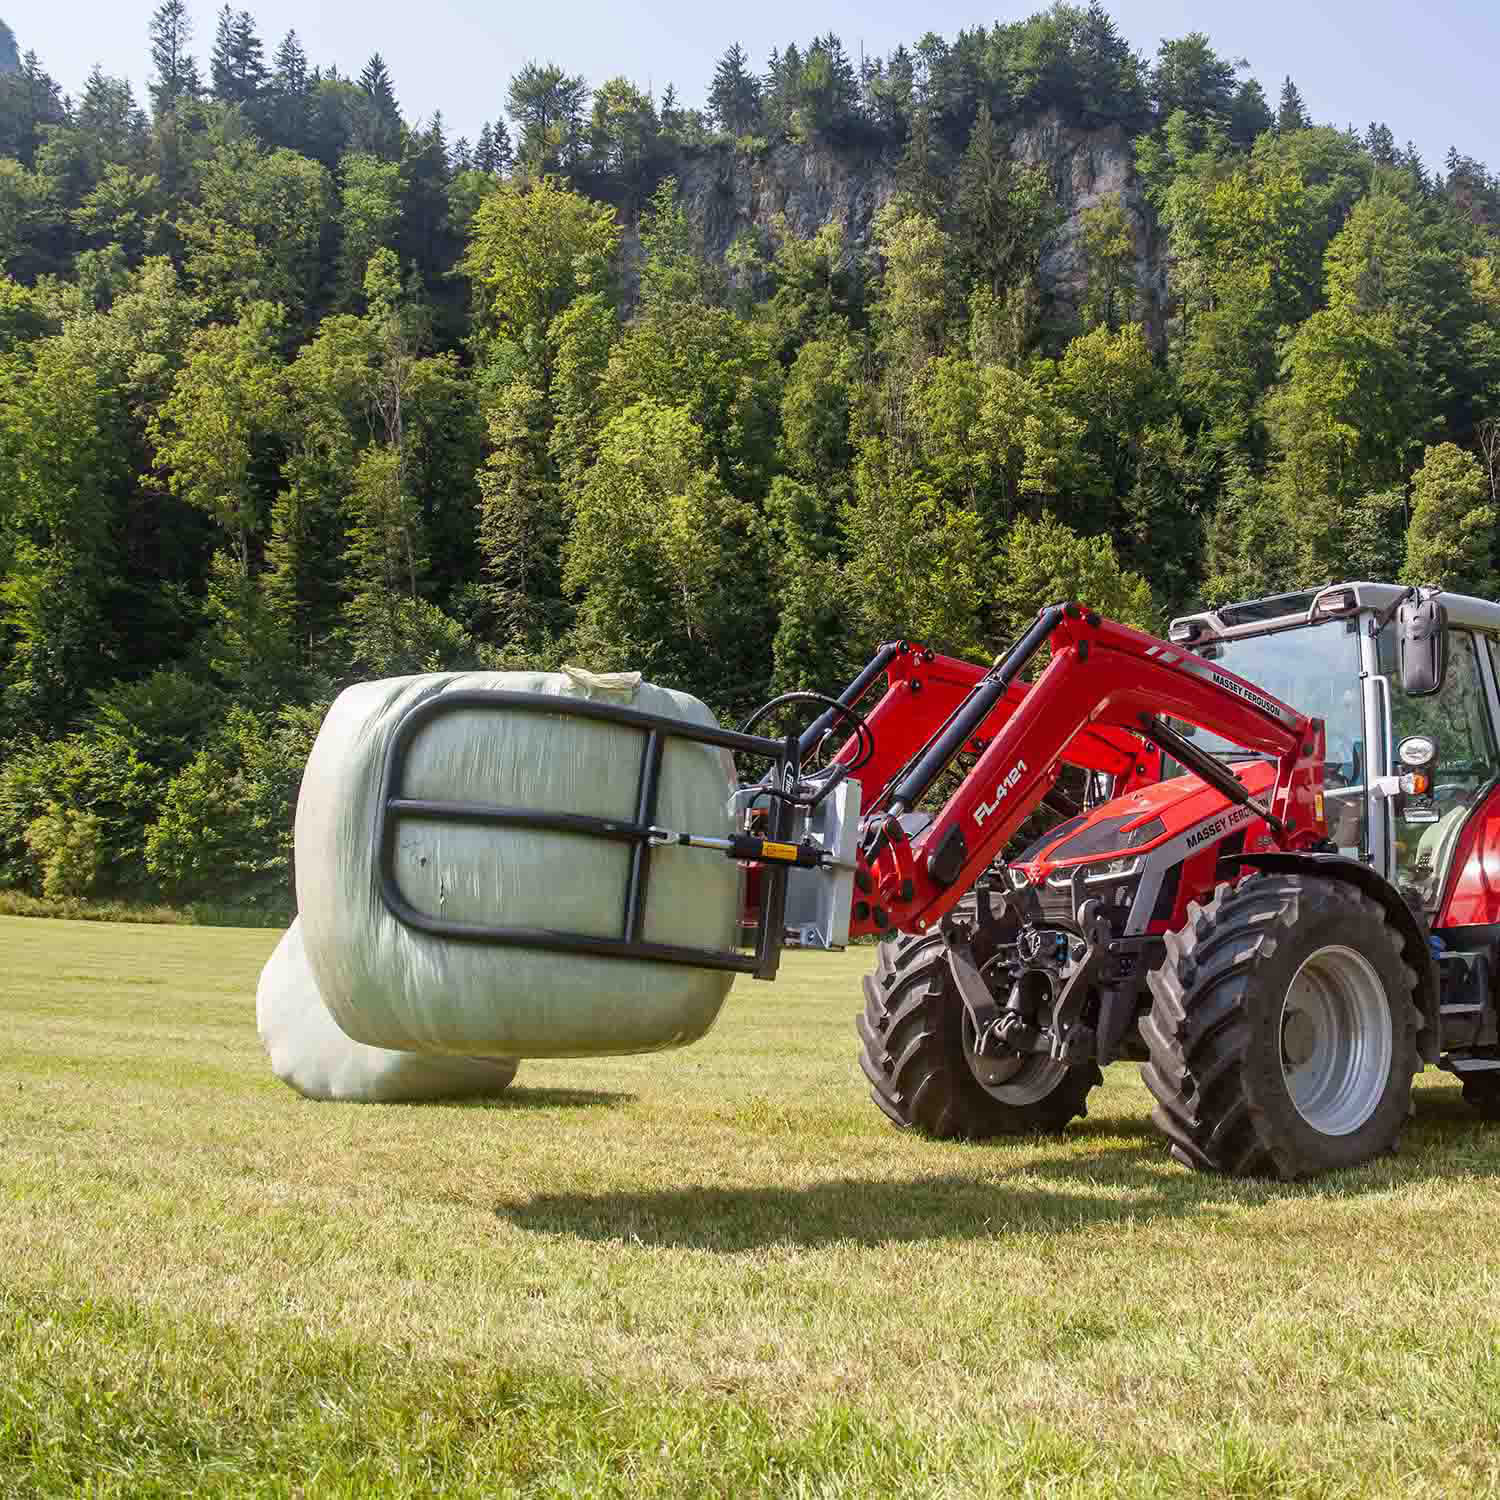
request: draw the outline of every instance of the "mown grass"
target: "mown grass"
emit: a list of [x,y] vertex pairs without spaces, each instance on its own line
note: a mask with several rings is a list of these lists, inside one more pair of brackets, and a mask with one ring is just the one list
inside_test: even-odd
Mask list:
[[514,1091],[492,1104],[369,1107],[308,1104],[271,1079],[253,1030],[253,981],[274,940],[268,932],[0,920],[0,1494],[535,1495],[1450,1495],[1500,1493],[1500,1134],[1469,1118],[1448,1079],[1425,1076],[1401,1153],[1363,1170],[1292,1188],[1207,1180],[1169,1164],[1131,1068],[1112,1068],[1086,1122],[1060,1140],[942,1146],[893,1132],[867,1101],[853,1057],[851,1018],[866,954],[791,957],[777,986],[742,984],[708,1040],[680,1054],[523,1066]]

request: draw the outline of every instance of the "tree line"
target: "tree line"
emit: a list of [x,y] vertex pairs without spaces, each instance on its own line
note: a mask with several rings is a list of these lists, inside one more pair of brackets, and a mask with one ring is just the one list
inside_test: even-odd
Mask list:
[[[1069,594],[1151,628],[1186,606],[1351,575],[1412,578],[1492,591],[1500,436],[1500,191],[1485,166],[1456,153],[1434,174],[1381,123],[1360,132],[1312,123],[1290,78],[1273,110],[1257,82],[1197,33],[1135,55],[1100,6],[1068,6],[855,63],[834,35],[777,50],[759,72],[737,45],[724,52],[702,109],[613,78],[594,87],[551,62],[521,67],[476,141],[450,140],[440,117],[411,122],[379,54],[352,77],[308,60],[294,32],[269,52],[248,12],[222,9],[203,65],[185,0],[165,0],[151,19],[149,100],[98,68],[72,101],[29,52],[0,81],[0,884],[53,894],[278,903],[287,900],[290,811],[307,746],[333,693],[358,678],[458,667],[628,667],[697,693],[731,718],[781,688],[841,684],[880,640],[903,633],[960,654],[992,655],[1042,603]],[[843,154],[894,187],[866,247],[846,244],[837,224],[801,238],[781,221],[711,258],[675,184],[705,154],[790,148]],[[1139,206],[1105,198],[1076,227],[1088,289],[1077,315],[1059,319],[1042,297],[1041,262],[1063,219],[1050,169],[1012,153],[1015,131],[1045,113],[1131,141],[1140,200],[1171,260],[1166,328],[1142,326]],[[625,276],[624,228],[640,238]]]

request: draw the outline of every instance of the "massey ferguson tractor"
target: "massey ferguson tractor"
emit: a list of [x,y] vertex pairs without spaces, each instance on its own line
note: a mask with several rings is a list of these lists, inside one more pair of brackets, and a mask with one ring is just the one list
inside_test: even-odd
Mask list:
[[[1105,1062],[1137,1060],[1174,1158],[1198,1170],[1289,1178],[1361,1163],[1394,1148],[1424,1062],[1452,1070],[1480,1114],[1500,1118],[1500,1038],[1492,979],[1500,930],[1500,605],[1464,596],[1351,582],[1176,619],[1163,642],[1071,603],[1045,608],[1011,651],[987,670],[904,641],[887,644],[835,701],[801,734],[781,748],[772,773],[741,788],[736,854],[752,868],[745,922],[757,930],[752,973],[773,974],[779,941],[826,949],[870,933],[882,938],[857,1022],[861,1064],[876,1103],[895,1124],[941,1138],[1058,1130],[1080,1114]],[[1061,820],[1003,859],[1020,832],[1047,808]],[[1022,674],[1046,646],[1051,660],[1028,686]],[[866,714],[858,707],[883,677],[885,689]],[[843,741],[819,769],[820,746]]]

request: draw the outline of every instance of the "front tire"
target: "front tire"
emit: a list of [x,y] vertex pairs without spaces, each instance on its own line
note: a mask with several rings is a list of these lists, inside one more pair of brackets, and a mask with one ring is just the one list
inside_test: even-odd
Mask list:
[[[1096,1064],[1067,1067],[1042,1056],[1019,1058],[1010,1076],[1000,1059],[975,1060],[966,1035],[967,1012],[950,972],[942,933],[935,931],[879,943],[876,970],[863,981],[865,1007],[855,1021],[860,1041],[860,1063],[877,1106],[897,1125],[941,1140],[1059,1132],[1074,1118],[1086,1115],[1086,1096],[1103,1078]],[[994,951],[995,928],[980,924],[976,933],[976,952]],[[975,922],[978,903],[971,894],[958,905],[957,914]],[[976,1075],[976,1065],[996,1080],[986,1086]]]
[[1420,1016],[1413,999],[1417,975],[1404,956],[1403,941],[1378,902],[1344,881],[1299,875],[1251,877],[1236,888],[1221,884],[1207,905],[1192,904],[1183,930],[1167,935],[1165,962],[1147,977],[1154,1003],[1141,1028],[1150,1056],[1141,1076],[1157,1102],[1152,1119],[1169,1139],[1173,1157],[1189,1167],[1237,1176],[1295,1178],[1360,1164],[1394,1148],[1410,1107],[1411,1079],[1419,1067],[1416,1040]]

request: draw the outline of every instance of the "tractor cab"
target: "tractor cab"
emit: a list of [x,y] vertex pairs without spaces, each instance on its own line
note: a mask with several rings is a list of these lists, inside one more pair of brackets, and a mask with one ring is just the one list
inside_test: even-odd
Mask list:
[[[1403,629],[1412,610],[1400,608],[1411,592],[1393,584],[1354,582],[1234,604],[1173,620],[1169,640],[1216,662],[1325,724],[1324,797],[1329,840],[1344,854],[1378,870],[1434,927],[1494,921],[1478,912],[1494,904],[1488,893],[1500,882],[1500,800],[1494,821],[1477,815],[1500,779],[1500,604],[1446,592],[1429,601],[1427,616],[1439,654],[1434,671],[1402,670]],[[1248,753],[1211,733],[1197,732],[1192,743],[1233,764]]]

